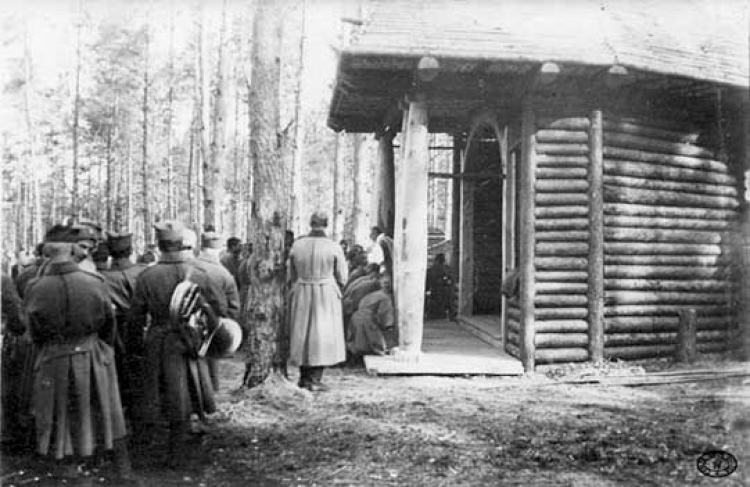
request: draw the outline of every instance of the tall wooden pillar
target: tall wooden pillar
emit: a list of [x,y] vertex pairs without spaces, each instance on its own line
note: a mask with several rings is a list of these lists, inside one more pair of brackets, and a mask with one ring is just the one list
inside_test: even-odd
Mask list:
[[[457,284],[459,281],[459,259],[461,248],[460,243],[461,201],[461,180],[454,180],[452,183],[452,190],[451,237],[452,245],[451,268],[453,272],[453,282]],[[459,133],[453,135],[453,174],[458,176],[462,171],[462,155],[464,147],[464,137]]]
[[385,132],[378,138],[378,161],[376,172],[374,195],[375,202],[373,210],[375,216],[376,224],[388,235],[393,235],[394,228],[395,208],[395,174],[393,140],[394,134],[390,132]]
[[394,240],[394,273],[397,277],[396,301],[398,309],[397,317],[400,333],[399,358],[409,360],[417,360],[421,351],[424,313],[424,290],[426,271],[428,235],[427,220],[428,198],[429,145],[427,102],[424,97],[418,95],[409,101],[408,109],[406,113],[403,158],[400,162],[399,175],[401,180],[397,186],[396,203],[398,218],[395,223]]
[[603,191],[603,126],[602,113],[599,109],[591,113],[589,139],[590,148],[589,153],[588,183],[589,217],[588,281],[588,289],[587,293],[588,311],[589,359],[597,364],[603,360],[604,344],[604,234],[603,211],[604,204]]
[[535,364],[535,309],[534,303],[535,293],[535,275],[534,271],[535,243],[535,194],[536,172],[536,136],[535,117],[533,111],[528,107],[524,110],[522,122],[522,159],[520,167],[520,231],[521,235],[520,250],[520,294],[519,298],[521,311],[521,360],[525,371],[530,372],[534,370]]

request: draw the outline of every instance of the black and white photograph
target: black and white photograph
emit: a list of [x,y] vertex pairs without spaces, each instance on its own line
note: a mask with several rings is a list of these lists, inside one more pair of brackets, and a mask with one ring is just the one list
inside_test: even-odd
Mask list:
[[2,327],[0,337],[0,487],[113,487],[550,486],[573,487],[750,486],[750,0],[4,0],[0,6],[0,250]]

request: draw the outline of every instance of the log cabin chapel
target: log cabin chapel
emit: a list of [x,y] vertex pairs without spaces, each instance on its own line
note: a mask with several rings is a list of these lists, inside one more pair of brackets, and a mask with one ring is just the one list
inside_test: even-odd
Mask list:
[[[505,0],[382,0],[368,1],[349,44],[340,53],[328,124],[336,131],[374,133],[379,141],[378,182],[378,222],[394,236],[395,296],[403,354],[418,357],[422,341],[424,284],[427,255],[427,187],[430,176],[453,179],[452,268],[456,271],[459,319],[494,314],[501,347],[531,372],[536,364],[649,358],[673,354],[680,316],[696,316],[698,352],[724,352],[739,343],[748,301],[746,270],[747,211],[745,178],[748,167],[748,7],[745,1],[690,0],[678,3],[655,1],[577,0],[573,2]],[[453,173],[429,174],[429,133],[449,134],[453,141]],[[499,287],[512,273],[518,277],[517,292],[505,297]],[[398,137],[400,154],[394,158],[394,137]]]

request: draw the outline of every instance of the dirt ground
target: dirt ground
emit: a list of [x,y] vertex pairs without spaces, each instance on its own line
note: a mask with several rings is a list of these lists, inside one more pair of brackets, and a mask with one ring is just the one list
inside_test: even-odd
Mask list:
[[[584,368],[550,368],[526,377],[373,377],[360,368],[341,367],[328,370],[325,379],[332,391],[312,394],[289,384],[274,383],[251,391],[237,390],[244,367],[240,357],[222,362],[223,388],[220,411],[212,417],[208,434],[194,437],[184,450],[183,466],[173,470],[164,468],[164,443],[134,452],[134,465],[145,486],[404,486],[483,486],[500,485],[619,486],[750,485],[750,383],[747,378],[645,387],[634,387],[560,384],[560,379],[580,376]],[[116,485],[108,478],[112,465],[105,463],[74,478],[51,477],[44,465],[25,455],[5,451],[2,463],[2,485]],[[702,476],[695,464],[701,452],[718,448],[735,454],[740,466],[731,476],[719,480]],[[628,363],[620,371],[627,374],[633,367]],[[718,366],[739,365],[725,361]]]

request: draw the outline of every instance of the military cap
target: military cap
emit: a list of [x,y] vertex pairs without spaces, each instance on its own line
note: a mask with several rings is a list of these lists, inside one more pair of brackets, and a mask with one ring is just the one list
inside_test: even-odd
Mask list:
[[204,232],[201,237],[201,248],[210,248],[217,249],[222,248],[223,245],[221,236],[214,232]]
[[103,228],[97,223],[91,220],[83,218],[80,218],[72,227],[85,227],[90,229],[91,234],[93,234],[96,241],[104,240],[107,238],[103,232]]
[[166,220],[154,224],[154,228],[156,231],[156,240],[162,242],[167,242],[182,243],[186,235],[185,230],[187,230],[186,226],[181,222],[174,220]]
[[109,232],[107,241],[109,248],[111,252],[123,252],[128,250],[132,248],[132,233],[121,233]]
[[77,224],[69,228],[70,236],[72,242],[77,242],[86,240],[90,240],[95,243],[102,239],[95,233],[95,229],[89,226]]
[[45,236],[45,243],[59,243],[72,242],[71,237],[70,227],[64,226],[66,225],[56,224],[48,230]]

